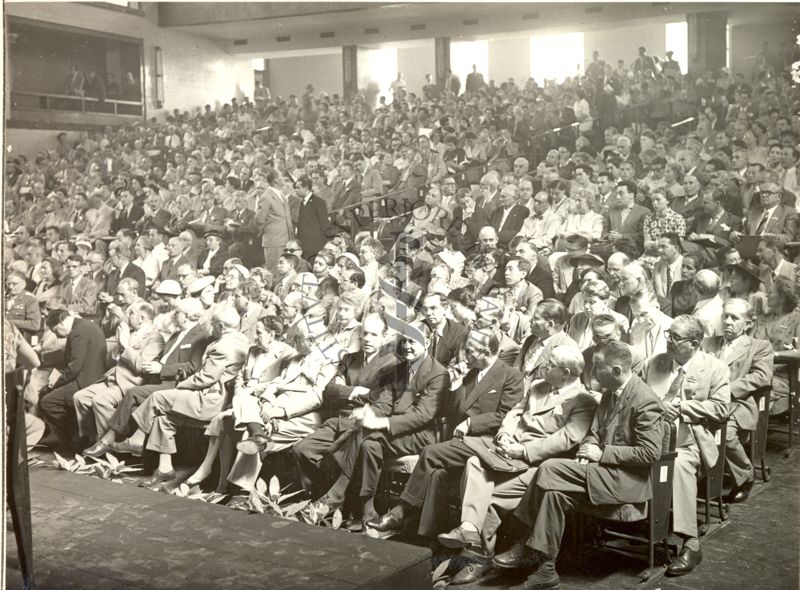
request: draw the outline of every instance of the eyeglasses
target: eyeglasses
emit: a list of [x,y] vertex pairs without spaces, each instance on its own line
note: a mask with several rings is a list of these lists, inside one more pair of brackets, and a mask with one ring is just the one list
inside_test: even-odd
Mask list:
[[672,330],[665,330],[664,335],[666,339],[674,344],[679,344],[682,342],[690,341],[692,338],[684,337],[675,337],[671,331]]

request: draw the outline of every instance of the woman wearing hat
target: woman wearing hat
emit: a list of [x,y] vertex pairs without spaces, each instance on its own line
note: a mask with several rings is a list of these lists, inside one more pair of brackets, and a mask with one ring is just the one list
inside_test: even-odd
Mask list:
[[730,283],[729,288],[731,297],[742,299],[750,303],[754,317],[759,317],[767,310],[767,297],[761,289],[760,269],[754,264],[746,260],[743,260],[738,263],[727,267],[730,272]]

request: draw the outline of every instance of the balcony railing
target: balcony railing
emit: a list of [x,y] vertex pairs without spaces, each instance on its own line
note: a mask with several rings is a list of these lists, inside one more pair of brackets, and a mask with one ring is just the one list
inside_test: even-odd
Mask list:
[[31,92],[12,90],[11,95],[11,109],[34,110],[69,111],[78,112],[91,112],[142,117],[144,104],[140,101],[123,100],[108,98],[102,101],[93,97],[47,93]]

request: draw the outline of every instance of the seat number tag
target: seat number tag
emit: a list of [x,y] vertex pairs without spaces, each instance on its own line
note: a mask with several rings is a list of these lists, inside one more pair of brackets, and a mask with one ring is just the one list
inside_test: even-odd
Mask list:
[[659,483],[662,483],[667,482],[668,478],[669,468],[669,466],[665,465],[661,466],[660,470],[659,479]]
[[765,409],[766,403],[766,399],[765,397],[761,397],[759,400],[758,409],[760,411],[764,411]]
[[716,444],[720,444],[721,442],[721,430],[717,430],[714,436]]

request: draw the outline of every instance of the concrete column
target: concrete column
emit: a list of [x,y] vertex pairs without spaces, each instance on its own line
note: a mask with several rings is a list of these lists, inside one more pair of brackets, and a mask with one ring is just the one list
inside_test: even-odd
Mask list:
[[349,98],[358,93],[358,69],[357,65],[358,49],[356,45],[342,46],[343,78],[343,93],[345,98]]
[[721,11],[711,12],[693,13],[687,15],[689,60],[688,67],[689,73],[697,77],[706,71],[718,69],[726,65],[726,54],[727,36],[726,32],[727,20],[727,14]]
[[435,39],[435,81],[440,84],[441,84],[444,79],[446,70],[450,69],[450,37],[439,37]]

